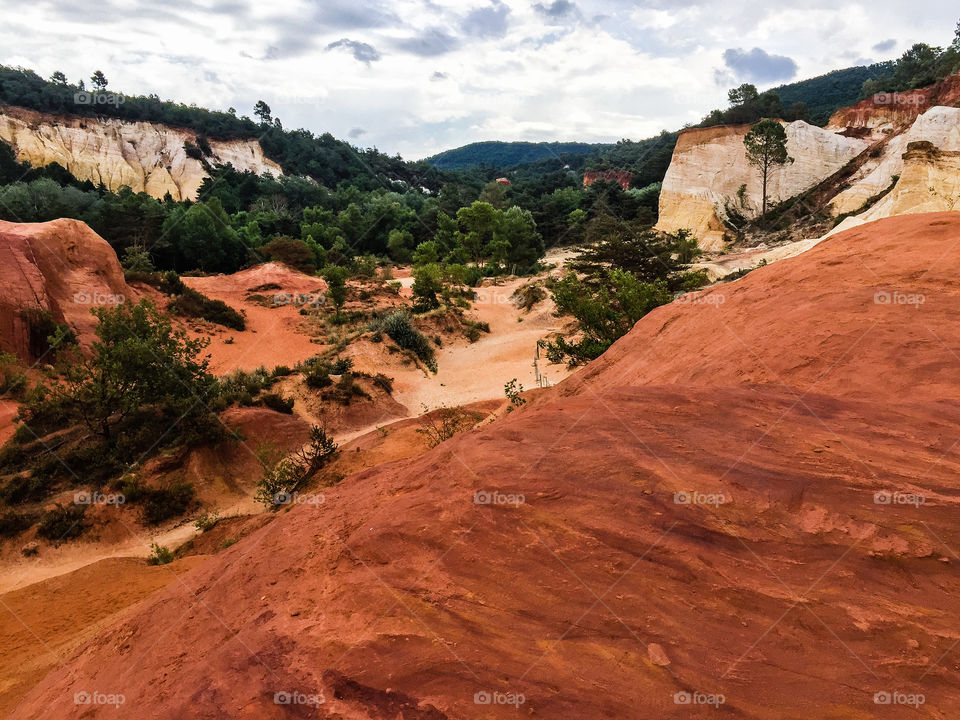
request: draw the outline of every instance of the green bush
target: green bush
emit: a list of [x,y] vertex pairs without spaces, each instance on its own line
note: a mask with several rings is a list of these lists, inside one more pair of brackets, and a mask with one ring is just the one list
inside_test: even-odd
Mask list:
[[243,315],[220,300],[212,299],[184,285],[182,291],[174,298],[169,307],[170,311],[180,316],[198,318],[239,331],[245,330],[245,320]]
[[430,369],[436,373],[436,362],[434,350],[427,338],[413,326],[409,315],[401,309],[388,315],[378,322],[373,329],[385,333],[402,349],[411,351]]
[[151,552],[147,559],[148,564],[153,565],[165,565],[171,563],[175,559],[173,554],[167,546],[161,546],[154,542],[155,543],[151,543]]
[[392,394],[393,388],[393,379],[381,373],[374,376],[373,381],[374,385],[381,388],[388,394]]
[[0,395],[8,396],[16,398],[21,396],[26,391],[26,376],[21,366],[19,359],[13,355],[5,352],[0,352]]
[[148,488],[143,491],[143,501],[142,513],[144,521],[152,526],[171,518],[183,515],[193,504],[195,497],[195,490],[192,484],[181,481],[174,484],[167,488]]
[[10,505],[21,504],[39,501],[47,497],[52,489],[49,479],[32,473],[22,474],[9,479],[0,490],[0,500]]
[[41,517],[37,529],[37,535],[46,539],[56,542],[77,537],[83,533],[87,528],[84,521],[87,505],[73,505],[63,506],[57,503],[56,507],[46,512]]
[[5,537],[12,537],[29,528],[35,520],[27,514],[8,511],[0,516],[0,536]]
[[260,397],[261,403],[266,407],[280,413],[288,414],[292,414],[295,402],[293,398],[285,398],[281,395],[277,393],[266,393]]

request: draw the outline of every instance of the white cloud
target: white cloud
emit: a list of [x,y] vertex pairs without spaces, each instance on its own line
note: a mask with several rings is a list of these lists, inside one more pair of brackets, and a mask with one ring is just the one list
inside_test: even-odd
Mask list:
[[250,113],[256,99],[265,99],[288,128],[304,126],[415,158],[455,145],[490,139],[612,141],[626,136],[637,139],[696,120],[725,101],[726,89],[715,82],[716,73],[725,71],[724,51],[740,48],[758,58],[777,55],[796,63],[798,79],[849,65],[849,58],[885,58],[890,39],[900,49],[918,41],[946,45],[952,37],[958,14],[953,0],[916,0],[907,10],[899,0],[856,0],[840,5],[833,0],[808,0],[802,9],[785,0],[758,5],[751,1],[648,0],[641,6],[631,0],[365,0],[291,0],[275,4],[240,0],[204,0],[162,5],[144,0],[99,0],[95,7],[61,0],[30,2],[12,1],[0,30],[0,64],[29,66],[46,76],[61,69],[74,81],[102,68],[116,89]]

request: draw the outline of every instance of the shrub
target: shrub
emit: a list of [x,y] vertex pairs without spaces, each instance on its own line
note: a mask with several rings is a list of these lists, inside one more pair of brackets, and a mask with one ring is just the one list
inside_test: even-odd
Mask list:
[[194,523],[195,528],[201,533],[205,533],[214,527],[220,520],[220,516],[218,512],[215,511],[211,513],[205,512],[198,516]]
[[432,413],[425,414],[420,420],[421,426],[416,432],[425,436],[431,449],[451,438],[456,434],[470,429],[476,425],[477,418],[459,406],[453,407],[443,407]]
[[13,355],[5,352],[0,352],[0,395],[8,395],[12,397],[20,397],[26,389],[26,376],[22,369],[19,359]]
[[198,318],[239,331],[245,330],[245,320],[243,314],[232,308],[222,301],[210,298],[182,284],[182,291],[174,298],[169,307],[170,311],[180,316]]
[[409,315],[402,310],[391,313],[378,322],[373,329],[387,334],[400,348],[413,352],[426,366],[436,373],[436,366],[435,353],[427,338],[412,325]]
[[143,504],[142,513],[144,521],[151,525],[156,525],[170,518],[182,515],[188,510],[194,501],[195,491],[192,484],[180,481],[167,488],[148,488],[143,490]]
[[528,312],[547,297],[546,291],[537,283],[530,283],[516,290],[512,296],[516,304],[520,309]]
[[154,542],[151,545],[151,552],[147,559],[148,564],[153,565],[165,565],[171,563],[175,559],[173,554],[168,547],[159,545]]
[[317,362],[310,366],[305,373],[305,381],[308,387],[316,389],[322,389],[330,386],[332,383],[330,376],[330,366],[322,362]]
[[260,401],[266,407],[280,413],[288,414],[292,414],[295,401],[293,398],[285,398],[281,395],[277,393],[268,393],[261,396]]
[[374,385],[381,388],[388,394],[392,394],[393,388],[393,379],[381,373],[374,376],[373,381]]
[[41,517],[37,529],[37,535],[46,539],[56,542],[77,537],[83,533],[87,528],[84,522],[84,518],[87,506],[83,505],[73,505],[63,506],[57,503],[56,507],[44,513]]
[[352,358],[346,358],[338,357],[334,362],[331,367],[330,373],[336,375],[342,375],[353,369],[353,362]]
[[279,365],[274,368],[273,373],[273,377],[277,378],[280,377],[286,377],[292,375],[294,371],[289,366],[283,365]]
[[34,519],[27,514],[8,511],[0,516],[0,536],[5,537],[12,537],[29,528],[33,523]]
[[309,442],[304,448],[281,460],[272,467],[267,469],[259,482],[255,498],[268,507],[275,507],[288,503],[290,494],[297,490],[300,486],[333,460],[338,452],[338,447],[334,440],[328,436],[322,427],[312,426]]
[[11,505],[38,501],[48,496],[51,490],[51,484],[47,478],[32,473],[16,476],[8,480],[0,490],[0,500]]
[[519,407],[525,405],[527,400],[520,395],[524,390],[522,385],[518,383],[518,379],[515,378],[506,384],[504,389],[506,397],[510,400],[511,408]]

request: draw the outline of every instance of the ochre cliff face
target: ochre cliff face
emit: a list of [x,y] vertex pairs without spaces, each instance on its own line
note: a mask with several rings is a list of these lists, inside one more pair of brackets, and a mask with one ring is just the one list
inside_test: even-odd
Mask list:
[[838,110],[831,118],[826,128],[833,131],[858,134],[866,130],[876,137],[880,133],[893,133],[905,130],[914,123],[919,116],[936,106],[960,106],[960,75],[952,75],[936,85],[927,88],[905,92],[877,94],[850,107]]
[[0,221],[0,307],[0,351],[13,353],[25,361],[38,360],[30,342],[32,317],[36,311],[47,313],[57,322],[66,324],[74,330],[83,345],[92,340],[97,321],[90,313],[91,307],[116,304],[132,298],[133,292],[126,284],[121,266],[114,251],[107,242],[80,220],[59,219],[45,223],[15,223]]
[[[960,75],[954,75],[932,88],[877,96],[837,112],[825,129],[798,122],[785,125],[789,152],[795,162],[773,170],[768,192],[771,202],[786,200],[822,182],[843,168],[847,173],[828,206],[834,216],[849,215],[842,228],[895,215],[960,209],[960,107]],[[661,191],[658,230],[671,231],[689,227],[706,250],[722,249],[725,233],[723,221],[728,210],[754,218],[761,206],[760,174],[747,163],[743,142],[750,125],[690,129],[681,134]],[[744,194],[737,192],[745,184]]]
[[[950,190],[953,180],[949,177],[950,153],[960,151],[960,108],[934,106],[916,118],[906,130],[889,138],[876,156],[869,159],[849,181],[849,187],[832,200],[832,210],[835,215],[855,213],[862,209],[869,200],[886,191],[896,182],[892,192],[874,205],[864,210],[862,220],[872,220],[909,212],[919,212],[953,210],[954,198]],[[908,153],[909,148],[916,144],[929,146],[930,152]]]
[[[683,228],[690,228],[699,239],[702,249],[713,250],[722,247],[724,236],[723,217],[728,204],[745,217],[755,217],[762,207],[762,179],[758,170],[747,161],[743,140],[751,125],[732,125],[688,130],[681,134],[663,184],[660,200],[659,229],[670,232]],[[788,152],[794,163],[773,169],[768,180],[768,200],[774,203],[788,199],[810,188],[838,170],[863,151],[871,143],[864,139],[848,137],[798,121],[785,125]]]
[[[20,108],[0,106],[0,139],[13,147],[19,160],[28,162],[36,168],[57,162],[79,179],[100,183],[115,191],[123,186],[161,198],[168,192],[175,200],[196,199],[197,191],[207,174],[199,160],[188,157],[184,149],[184,142],[196,143],[196,133],[190,130],[143,122],[129,122],[113,119],[44,114]],[[211,141],[212,163],[230,163],[239,170],[249,170],[256,173],[282,174],[280,166],[265,157],[256,140]]]
[[629,171],[619,170],[609,170],[605,171],[593,171],[584,173],[583,185],[584,189],[599,181],[612,182],[616,182],[625,190],[629,190],[633,177],[633,173]]

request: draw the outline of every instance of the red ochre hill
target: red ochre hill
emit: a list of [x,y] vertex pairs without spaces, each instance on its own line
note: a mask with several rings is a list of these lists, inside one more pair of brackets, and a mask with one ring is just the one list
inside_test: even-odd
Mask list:
[[[324,505],[299,507],[201,565],[70,656],[25,698],[13,718],[327,718],[396,720],[458,718],[954,718],[960,716],[960,652],[956,623],[960,585],[960,337],[960,213],[894,217],[832,237],[805,254],[755,271],[739,281],[683,298],[648,315],[600,360],[504,419],[448,441],[424,456],[363,471],[327,491]],[[94,704],[78,693],[122,694],[122,705]]]

